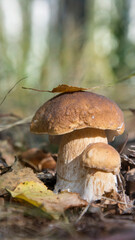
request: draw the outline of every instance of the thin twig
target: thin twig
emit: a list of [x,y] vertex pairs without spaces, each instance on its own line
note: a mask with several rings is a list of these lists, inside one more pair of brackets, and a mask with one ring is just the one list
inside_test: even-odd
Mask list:
[[1,132],[8,129],[18,125],[23,125],[21,124],[29,123],[31,120],[33,116],[30,116],[25,118],[10,124],[4,125],[0,125],[0,132]]
[[77,220],[76,219],[76,223],[78,223],[88,210],[90,206],[90,202],[84,209]]
[[122,146],[119,152],[120,156],[124,150],[126,145],[128,141],[128,135],[127,133],[126,138],[123,145]]
[[123,154],[121,156],[123,160],[129,162],[129,164],[135,165],[135,164],[134,160],[128,157],[127,155]]
[[123,195],[124,201],[127,208],[127,203],[125,194],[125,190],[124,190],[121,178],[120,174],[117,175],[120,182]]
[[130,145],[131,148],[135,148],[135,145]]
[[[101,201],[103,199],[111,201],[122,204],[127,206],[127,204],[127,203],[117,200],[106,197],[102,196],[102,197]],[[128,206],[134,207],[133,206],[132,204],[128,204]]]
[[20,116],[17,115],[12,113],[9,113],[5,114],[0,114],[0,118],[9,118],[7,117],[12,118],[21,119]]
[[43,90],[32,88],[22,87],[22,89],[35,91],[40,92],[53,92],[48,90]]
[[118,83],[121,82],[128,80],[133,77],[135,76],[135,72],[133,72],[133,73],[126,76],[118,80]]

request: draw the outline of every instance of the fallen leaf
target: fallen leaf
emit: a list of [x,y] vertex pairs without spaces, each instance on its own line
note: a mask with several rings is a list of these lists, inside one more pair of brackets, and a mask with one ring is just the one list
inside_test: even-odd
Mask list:
[[8,140],[1,140],[0,143],[0,152],[2,156],[2,158],[6,161],[7,165],[9,165],[13,164],[15,157],[15,152],[13,148],[13,147]]
[[66,209],[73,207],[80,207],[87,206],[88,203],[84,200],[82,200],[79,196],[79,194],[75,193],[64,192],[57,194],[53,193],[50,189],[49,191],[46,186],[37,182],[31,181],[30,182],[26,181],[27,182],[21,183],[19,184],[14,191],[7,190],[11,193],[11,194],[13,198],[26,201],[27,202],[41,209],[51,216],[52,218],[57,219],[63,214]]
[[49,91],[47,92],[58,93],[73,92],[81,91],[85,91],[89,90],[89,91],[100,88],[106,87],[110,87],[110,85],[95,86],[88,88],[84,88],[71,86],[64,84],[60,85],[58,85],[58,87],[52,89],[52,91]]
[[9,190],[14,190],[17,186],[18,184],[26,181],[30,181],[32,180],[36,182],[38,182],[42,184],[43,184],[37,177],[36,175],[31,168],[26,167],[22,168],[19,168],[21,169],[16,168],[10,172],[8,172],[4,174],[1,176],[0,177],[0,195],[2,195],[8,192],[6,191],[7,187]]
[[56,167],[56,161],[54,159],[52,154],[50,153],[45,153],[41,150],[37,148],[32,148],[22,153],[20,157],[21,160],[26,163],[30,166],[34,168],[35,170],[40,171],[44,170],[45,169],[49,169],[54,170]]
[[92,88],[85,88],[75,87],[63,84],[61,85],[60,85],[57,87],[52,89],[51,91],[47,90],[41,90],[32,88],[22,87],[24,89],[36,91],[40,92],[44,92],[57,93],[73,92],[80,91],[85,91],[89,89],[94,89]]
[[98,88],[109,87],[111,86],[109,85],[103,86],[105,85],[99,86],[95,86],[88,88],[84,88],[71,86],[64,84],[60,85],[57,86],[59,87],[54,88],[50,91],[51,90],[41,90],[33,88],[21,87],[26,90],[31,90],[39,92],[44,92],[57,93],[61,93],[74,92],[81,91],[85,91],[89,90],[90,91]]
[[70,92],[85,91],[89,89],[90,88],[87,88],[75,87],[63,84],[61,85],[60,85],[57,87],[52,89],[52,91],[48,91],[54,93],[59,93]]

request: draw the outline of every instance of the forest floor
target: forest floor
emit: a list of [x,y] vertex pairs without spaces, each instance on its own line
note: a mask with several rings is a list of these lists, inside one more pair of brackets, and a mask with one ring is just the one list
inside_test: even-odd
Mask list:
[[[29,124],[23,124],[0,132],[0,239],[39,239],[62,239],[85,240],[89,239],[108,240],[127,240],[135,239],[135,209],[134,205],[135,189],[135,153],[134,146],[130,146],[130,143],[127,143],[125,153],[121,153],[122,159],[122,164],[121,173],[122,183],[119,184],[119,196],[116,200],[111,196],[106,197],[89,205],[78,197],[74,204],[69,202],[57,219],[52,215],[49,214],[40,207],[40,204],[37,206],[28,201],[23,201],[14,197],[11,193],[21,182],[38,179],[37,181],[44,183],[51,191],[55,185],[56,175],[57,147],[50,144],[47,136],[36,136],[29,131]],[[73,195],[73,200],[77,198]],[[78,206],[76,203],[78,200]]]

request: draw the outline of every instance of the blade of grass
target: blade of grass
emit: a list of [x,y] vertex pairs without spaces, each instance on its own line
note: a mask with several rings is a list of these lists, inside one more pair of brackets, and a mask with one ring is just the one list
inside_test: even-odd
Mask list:
[[13,86],[7,93],[4,97],[2,101],[0,103],[0,107],[6,99],[7,97],[14,88],[22,81],[27,78],[27,77],[28,76],[24,77],[18,80]]

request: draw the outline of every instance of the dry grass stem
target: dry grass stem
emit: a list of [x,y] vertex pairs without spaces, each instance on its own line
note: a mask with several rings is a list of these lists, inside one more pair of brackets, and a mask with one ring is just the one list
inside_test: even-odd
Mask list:
[[27,78],[28,77],[24,77],[20,79],[19,79],[7,93],[4,97],[2,101],[0,103],[0,107],[6,99],[7,97],[10,93],[19,83]]
[[120,174],[117,175],[120,183],[120,186],[122,190],[124,201],[127,208],[127,202],[124,188],[122,182]]
[[78,223],[88,210],[90,206],[90,202],[84,209],[76,221],[76,223]]
[[32,115],[25,118],[18,121],[16,121],[13,123],[5,125],[0,125],[0,132],[4,131],[5,130],[9,129],[18,125],[21,125],[26,123],[30,123],[31,120],[33,116]]

